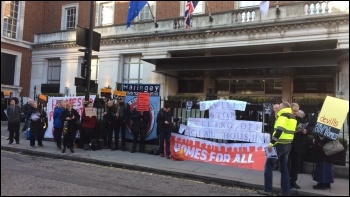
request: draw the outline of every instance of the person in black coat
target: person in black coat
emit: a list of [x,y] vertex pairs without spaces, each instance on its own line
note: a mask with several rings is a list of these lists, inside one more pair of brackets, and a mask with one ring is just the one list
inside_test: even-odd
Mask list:
[[[305,117],[305,113],[301,110],[299,110],[295,113],[295,117],[297,121],[297,126],[292,143],[292,147],[289,156],[289,167],[290,181],[291,187],[298,189],[300,189],[300,187],[296,182],[298,179],[298,174],[300,173],[301,165],[302,167],[304,153],[305,153],[307,148],[308,136],[305,126],[307,123],[307,121]],[[299,109],[299,105],[298,107],[293,109],[293,112]]]
[[169,103],[165,103],[164,106],[159,112],[157,116],[157,122],[159,125],[160,133],[159,137],[160,137],[159,145],[160,144],[159,150],[161,158],[162,157],[164,157],[164,141],[165,139],[166,147],[166,151],[165,149],[167,159],[170,159],[170,146],[171,132],[173,128],[173,123],[179,121],[179,118],[173,118],[173,116],[170,110],[170,106]]
[[46,116],[46,115],[45,111],[39,109],[37,101],[33,101],[32,108],[27,117],[29,119],[30,123],[30,145],[33,149],[35,146],[35,141],[36,137],[38,141],[38,146],[43,147],[42,141],[43,139],[43,120]]
[[73,108],[72,104],[67,104],[67,108],[63,111],[61,117],[64,122],[64,126],[63,133],[64,134],[63,147],[62,153],[65,153],[65,151],[67,147],[70,148],[71,153],[74,153],[73,145],[76,133],[77,127],[77,120],[80,120],[80,116],[78,112],[74,109]]
[[139,135],[140,137],[140,152],[145,152],[145,141],[148,125],[150,120],[150,116],[149,111],[137,111],[135,106],[131,113],[130,118],[132,121],[131,128],[132,126],[133,141],[131,153],[134,153],[136,150],[137,142]]

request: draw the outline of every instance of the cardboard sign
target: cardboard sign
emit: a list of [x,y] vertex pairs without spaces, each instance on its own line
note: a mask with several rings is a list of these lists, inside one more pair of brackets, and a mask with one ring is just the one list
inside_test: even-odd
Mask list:
[[4,98],[10,98],[11,92],[9,91],[4,91],[3,94],[4,94]]
[[139,92],[137,96],[137,111],[149,111],[149,106],[150,94],[148,93],[141,93]]
[[315,133],[333,140],[337,140],[340,130],[342,127],[348,112],[349,108],[349,101],[329,96],[327,96],[325,100],[320,113],[316,124],[314,130]]
[[97,109],[95,108],[85,108],[85,115],[90,117],[95,116],[97,116]]
[[101,88],[100,91],[102,93],[111,93],[111,89],[107,88]]
[[126,96],[126,92],[124,91],[118,91],[116,90],[112,93],[116,96],[125,97]]

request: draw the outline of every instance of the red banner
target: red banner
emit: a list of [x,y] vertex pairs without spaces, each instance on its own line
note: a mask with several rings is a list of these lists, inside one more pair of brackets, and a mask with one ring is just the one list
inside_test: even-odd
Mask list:
[[174,148],[183,148],[185,155],[185,160],[190,160],[206,162],[223,165],[229,165],[234,167],[251,169],[254,170],[264,170],[264,166],[266,158],[263,148],[269,144],[255,143],[233,143],[227,144],[223,143],[219,143],[195,138],[178,134],[172,133],[170,147],[171,145],[171,154],[174,155]]
[[137,111],[149,111],[149,106],[150,94],[148,93],[143,93],[139,92],[137,96]]

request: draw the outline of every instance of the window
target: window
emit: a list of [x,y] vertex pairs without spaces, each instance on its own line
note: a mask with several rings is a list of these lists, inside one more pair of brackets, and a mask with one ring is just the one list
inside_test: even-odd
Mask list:
[[[150,4],[146,4],[144,8],[141,11],[138,16],[138,20],[141,21],[146,20],[150,20],[154,19],[152,17],[151,11],[150,13],[150,8],[151,8],[152,12],[155,18],[156,12],[156,1],[149,1],[147,2]],[[149,9],[149,5],[150,5],[150,7]]]
[[114,23],[114,5],[115,5],[114,1],[110,1],[112,2],[97,2],[96,1],[97,5],[96,7],[98,8],[97,13],[97,17],[98,17],[96,21],[97,22],[96,25],[101,26],[109,25],[113,25]]
[[[193,13],[192,14],[192,15],[201,14],[205,13],[205,8],[206,4],[205,1],[199,1]],[[180,16],[184,16],[185,14],[186,7],[187,1],[180,1]]]
[[246,8],[250,7],[259,6],[259,5],[261,1],[239,1],[239,8]]
[[123,76],[123,82],[126,83],[142,83],[143,69],[143,65],[141,62],[141,55],[131,55],[127,56],[124,56],[123,71],[124,69]]
[[322,77],[306,77],[294,78],[293,88],[293,92],[296,93],[333,93],[335,92],[335,88],[334,77],[328,76],[324,76]]
[[78,4],[73,4],[75,5],[70,4],[68,5],[64,5],[62,8],[62,18],[61,29],[64,30],[75,29],[76,27],[77,22],[78,18],[78,14],[77,12],[78,8]]
[[19,16],[19,1],[5,1],[4,4],[4,8],[3,31],[3,35],[10,38],[17,39],[18,34]]
[[47,83],[50,84],[59,84],[60,82],[61,63],[61,60],[59,59],[52,59],[48,60],[48,74]]
[[192,14],[194,15],[197,14],[203,14],[205,9],[205,1],[199,1],[197,5]]
[[204,85],[204,80],[178,80],[178,93],[203,93]]
[[12,85],[14,85],[14,81],[16,64],[16,60],[17,56],[15,55],[5,53],[1,53],[1,84]]

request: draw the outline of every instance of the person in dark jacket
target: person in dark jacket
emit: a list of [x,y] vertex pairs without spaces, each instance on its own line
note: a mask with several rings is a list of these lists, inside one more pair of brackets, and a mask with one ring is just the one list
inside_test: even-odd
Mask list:
[[130,114],[130,106],[126,103],[124,102],[124,98],[122,97],[118,97],[117,99],[118,103],[116,105],[115,117],[114,132],[115,142],[115,146],[113,150],[118,149],[119,133],[121,133],[121,144],[122,142],[121,149],[122,151],[126,151],[125,143],[126,141],[126,124],[129,118]]
[[171,132],[173,128],[173,123],[179,121],[179,118],[173,118],[173,116],[170,110],[170,106],[169,103],[165,103],[163,108],[160,110],[157,116],[157,123],[159,123],[160,135],[160,139],[159,143],[160,145],[159,150],[161,158],[162,157],[164,157],[164,141],[165,139],[166,146],[165,151],[167,160],[168,159],[170,159],[170,154],[171,154],[170,150],[170,146]]
[[[318,189],[322,190],[331,188],[331,183],[334,183],[333,166],[334,159],[334,155],[327,156],[323,150],[323,146],[328,142],[332,140],[314,133],[314,138],[313,143],[314,147],[315,167],[313,174],[313,179],[318,183],[312,187],[314,188],[312,189]],[[319,103],[316,108],[318,113],[313,115],[307,128],[309,133],[309,131],[312,132],[317,122],[318,115],[319,115],[323,105],[323,103]]]
[[17,104],[16,106],[15,98],[10,100],[10,104],[7,108],[8,123],[9,137],[9,144],[12,144],[15,138],[16,144],[19,144],[19,138],[20,120],[20,108]]
[[58,102],[58,106],[55,108],[53,117],[54,121],[53,125],[54,127],[54,138],[58,149],[61,149],[61,144],[62,144],[61,140],[63,131],[63,122],[61,116],[62,116],[62,112],[66,109],[66,106],[67,104],[65,100],[62,100]]
[[92,102],[88,102],[87,106],[84,109],[82,113],[82,134],[82,138],[84,146],[84,150],[90,150],[89,145],[91,141],[91,137],[95,129],[96,125],[96,116],[87,116],[86,114],[86,110],[93,109],[93,104]]
[[29,127],[29,119],[27,118],[32,108],[33,101],[32,99],[28,99],[28,101],[23,107],[22,111],[24,115],[25,119],[25,123],[22,129],[22,132],[26,131]]
[[77,123],[76,125],[77,120],[80,120],[80,116],[78,112],[73,108],[72,104],[68,103],[70,104],[67,104],[67,109],[64,110],[61,117],[64,122],[64,127],[63,132],[64,136],[62,153],[65,153],[65,151],[67,147],[70,149],[71,153],[74,153],[73,145],[76,133],[77,127]]
[[307,125],[307,121],[305,118],[305,114],[302,110],[298,110],[299,106],[295,107],[292,107],[292,111],[297,121],[297,126],[295,134],[292,143],[292,147],[289,156],[289,167],[290,181],[291,187],[298,189],[300,189],[300,187],[296,182],[298,178],[298,174],[300,173],[301,165],[302,167],[303,157],[305,152],[307,148],[307,146],[308,136],[305,127],[306,123]]
[[[109,100],[106,104],[106,110],[103,114],[104,126],[104,146],[111,149],[112,151],[111,146],[113,133],[113,129],[115,121],[115,107],[112,100]],[[117,147],[116,148],[117,150]]]
[[142,153],[146,152],[145,149],[145,140],[149,122],[150,120],[150,116],[149,111],[137,111],[136,106],[135,106],[131,113],[130,118],[132,120],[131,129],[132,127],[133,141],[131,153],[133,153],[136,151],[137,141],[140,135],[140,145],[139,149]]
[[37,138],[39,147],[43,147],[43,142],[42,144],[43,136],[43,118],[47,117],[45,111],[39,109],[37,101],[33,101],[32,109],[27,118],[30,120],[30,145],[33,149],[35,146],[35,139]]

